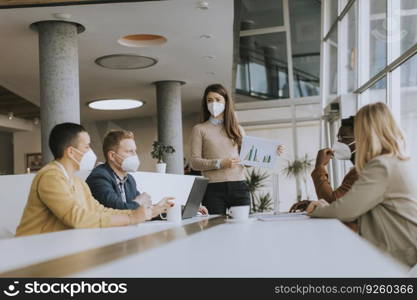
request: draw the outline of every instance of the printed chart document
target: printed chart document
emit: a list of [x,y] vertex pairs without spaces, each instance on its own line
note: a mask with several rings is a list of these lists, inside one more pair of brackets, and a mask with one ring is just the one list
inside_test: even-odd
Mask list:
[[301,212],[297,213],[280,213],[276,215],[266,215],[260,216],[257,218],[261,221],[275,221],[294,220],[303,220],[311,218],[306,214],[308,213],[305,212]]
[[277,154],[276,152],[279,145],[283,145],[277,140],[274,140],[255,137],[248,136],[244,136],[243,138],[241,150],[240,155],[240,159],[243,165],[265,168],[271,169],[275,169],[275,163],[277,158]]

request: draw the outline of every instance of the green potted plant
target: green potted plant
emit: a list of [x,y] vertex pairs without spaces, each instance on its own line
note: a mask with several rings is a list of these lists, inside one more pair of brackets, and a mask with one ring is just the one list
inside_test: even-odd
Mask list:
[[[294,159],[293,161],[288,160],[287,163],[287,167],[285,167],[282,171],[286,176],[290,178],[292,177],[296,179],[302,179],[302,181],[304,185],[305,190],[305,194],[307,198],[308,201],[309,197],[309,194],[307,182],[307,175],[313,166],[312,163],[314,160],[309,158],[307,153],[302,158],[298,159]],[[302,195],[299,195],[297,190],[297,201],[301,201],[301,199]]]
[[168,145],[165,145],[158,141],[154,141],[152,145],[152,150],[151,154],[152,158],[157,159],[156,170],[156,172],[161,173],[165,173],[166,171],[166,164],[163,159],[165,153],[166,154],[170,154],[175,152],[175,150],[172,146]]
[[273,206],[273,202],[270,193],[264,193],[257,196],[256,195],[256,200],[254,204],[253,211],[256,212],[262,212],[271,211]]
[[245,181],[248,187],[251,197],[251,211],[254,212],[262,212],[264,207],[265,207],[265,203],[259,206],[260,199],[265,200],[264,197],[261,197],[257,198],[256,195],[257,190],[263,187],[265,187],[265,182],[269,177],[270,176],[266,173],[261,171],[254,168],[252,170],[247,172]]

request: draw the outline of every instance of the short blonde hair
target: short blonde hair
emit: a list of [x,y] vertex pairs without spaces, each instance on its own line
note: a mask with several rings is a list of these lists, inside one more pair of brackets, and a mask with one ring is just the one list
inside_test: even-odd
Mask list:
[[354,130],[357,152],[355,158],[355,167],[359,173],[362,171],[366,163],[378,156],[387,154],[394,156],[401,160],[409,159],[405,153],[405,137],[400,128],[397,124],[388,106],[383,103],[379,102],[378,103],[370,104],[363,107],[359,110],[355,118]]
[[103,153],[106,160],[107,162],[108,158],[108,152],[110,151],[114,151],[116,152],[119,146],[121,141],[125,139],[134,139],[134,135],[131,131],[119,130],[110,130],[106,135],[103,142]]

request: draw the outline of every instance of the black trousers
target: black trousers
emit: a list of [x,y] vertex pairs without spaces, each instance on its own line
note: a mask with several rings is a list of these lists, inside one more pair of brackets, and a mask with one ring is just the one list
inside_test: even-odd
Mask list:
[[243,181],[235,181],[231,182],[209,183],[204,197],[203,204],[208,210],[210,214],[218,214],[225,215],[227,209],[233,206],[239,206],[250,205],[250,195],[249,190],[247,184]]

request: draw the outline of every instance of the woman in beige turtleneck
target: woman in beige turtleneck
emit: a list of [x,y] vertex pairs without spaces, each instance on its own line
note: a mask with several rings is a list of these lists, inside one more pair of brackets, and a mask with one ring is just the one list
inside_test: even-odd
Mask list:
[[239,153],[244,133],[243,129],[238,123],[236,118],[232,100],[228,94],[227,90],[220,84],[214,84],[207,87],[204,93],[203,100],[203,122],[193,127],[191,139],[191,167],[196,170],[202,171],[203,175],[209,179],[209,184],[202,204],[206,206],[210,214],[225,214],[227,209],[233,206],[250,205],[250,196],[248,188],[245,182],[244,170],[244,166],[240,164]]

